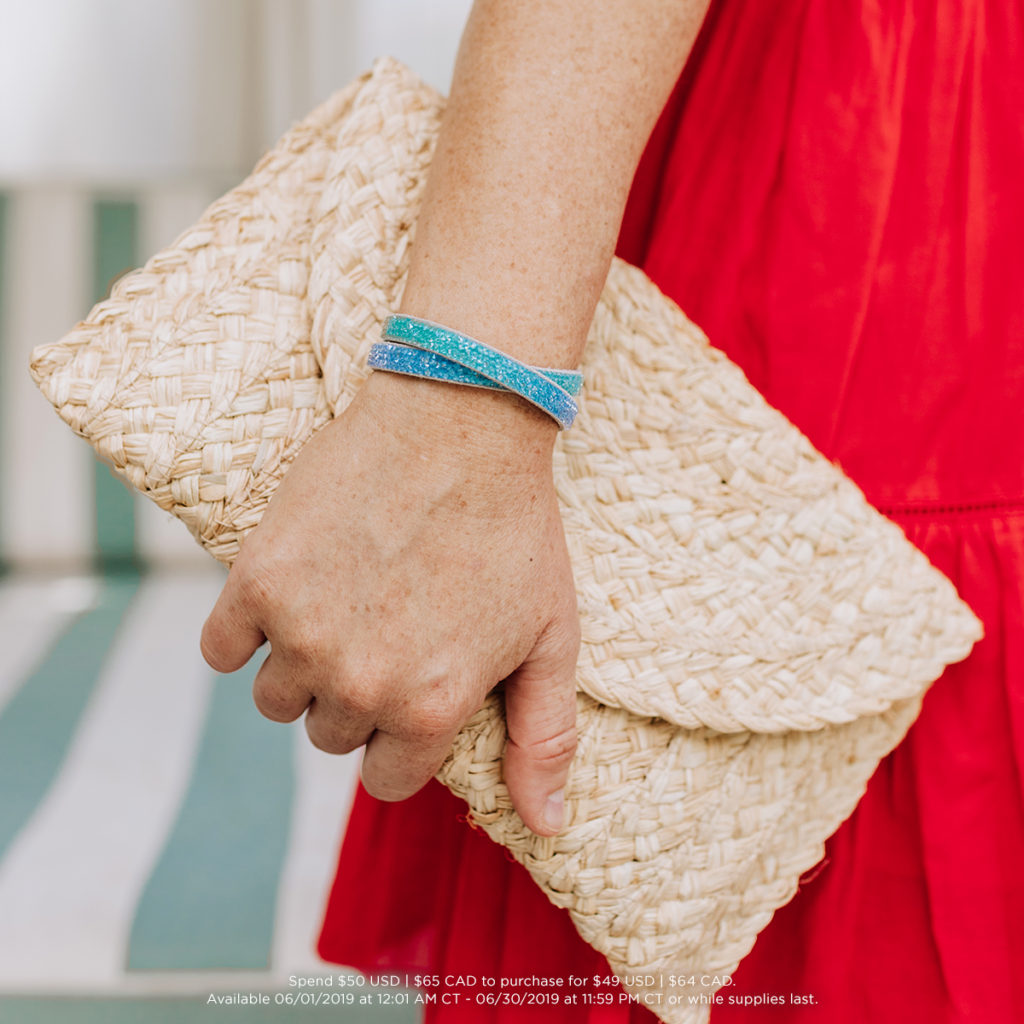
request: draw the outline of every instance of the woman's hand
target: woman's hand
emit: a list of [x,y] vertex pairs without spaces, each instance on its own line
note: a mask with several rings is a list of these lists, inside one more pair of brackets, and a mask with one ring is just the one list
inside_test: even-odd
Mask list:
[[[554,422],[514,396],[378,373],[371,376],[347,410],[301,452],[239,556],[202,634],[203,653],[214,668],[228,672],[243,665],[266,637],[272,649],[254,684],[257,706],[270,718],[287,722],[307,711],[307,728],[317,746],[342,753],[367,742],[362,778],[371,793],[389,800],[411,795],[438,769],[457,730],[504,678],[509,738],[503,770],[514,804],[529,828],[546,835],[561,823],[559,798],[574,747],[574,669],[579,646],[575,593],[551,477]],[[613,251],[621,215],[639,155],[696,36],[709,0],[475,0],[464,38],[417,225],[400,311],[442,323],[536,366],[577,367]]]
[[259,711],[275,721],[292,721],[305,712],[307,732],[318,747],[339,754],[367,744],[362,773],[368,792],[387,801],[405,798],[423,786],[440,766],[456,733],[498,682],[504,680],[509,739],[504,768],[512,799],[528,827],[541,834],[554,834],[562,824],[561,794],[575,745],[575,667],[579,645],[576,596],[550,470],[554,422],[513,396],[374,372],[343,415],[323,429],[298,455],[257,527],[247,539],[202,633],[202,653],[213,668],[226,673],[241,667],[267,638],[271,649],[255,680],[254,695]]

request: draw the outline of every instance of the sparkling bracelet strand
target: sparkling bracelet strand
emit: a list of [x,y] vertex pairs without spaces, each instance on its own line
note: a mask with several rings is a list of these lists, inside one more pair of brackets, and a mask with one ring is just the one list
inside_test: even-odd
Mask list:
[[[368,368],[382,370],[494,390],[505,390],[502,385],[440,355],[404,344],[395,342],[377,342],[371,348],[367,361]],[[581,371],[530,367],[545,376],[572,396],[578,395],[582,385],[582,375]]]
[[[444,359],[478,375],[491,383],[474,386],[491,386],[520,395],[553,417],[564,430],[571,425],[578,411],[573,395],[563,384],[578,382],[582,385],[582,376],[574,371],[556,371],[532,367],[474,339],[427,320],[403,315],[392,315],[385,322],[383,336],[385,342],[395,342]],[[427,362],[413,363],[409,356],[392,351],[378,351],[376,359],[382,363],[391,362],[394,367],[382,365],[378,367],[419,376],[428,376],[418,371],[429,368]],[[430,364],[430,368],[438,368],[443,364]],[[574,375],[567,378],[559,376],[568,373]],[[471,379],[460,383],[475,383]]]

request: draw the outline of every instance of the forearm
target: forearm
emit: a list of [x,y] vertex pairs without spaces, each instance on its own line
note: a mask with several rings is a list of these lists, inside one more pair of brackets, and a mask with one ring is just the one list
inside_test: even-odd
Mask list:
[[608,269],[630,183],[645,142],[696,37],[709,0],[477,0],[462,40],[448,106],[418,223],[402,311],[445,323],[529,363],[562,367],[578,365],[589,325]]
[[[287,722],[305,713],[307,730],[318,747],[340,753],[367,743],[362,775],[369,791],[386,800],[409,796],[438,770],[457,732],[495,686],[502,681],[508,738],[503,765],[504,781],[525,824],[542,835],[555,835],[563,821],[562,795],[575,745],[576,667],[580,638],[575,589],[550,457],[556,429],[550,417],[511,395],[386,373],[372,373],[347,406],[301,450],[241,552],[203,632],[203,654],[220,671],[235,671],[267,638],[271,649],[253,684],[256,703],[269,718]],[[418,224],[402,311],[442,322],[530,363],[577,365],[608,267],[626,195],[642,147],[691,46],[707,0],[478,0],[464,38],[446,120]]]

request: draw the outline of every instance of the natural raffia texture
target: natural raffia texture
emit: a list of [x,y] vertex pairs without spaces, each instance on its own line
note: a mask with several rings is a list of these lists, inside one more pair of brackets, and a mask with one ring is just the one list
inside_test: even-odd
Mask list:
[[[500,774],[505,735],[500,696],[494,694],[461,732],[439,778],[469,803],[474,821],[511,850],[636,994],[659,990],[663,1020],[688,1024],[706,1019],[708,1007],[669,1003],[668,975],[697,977],[688,994],[705,994],[730,973],[857,801],[880,758],[903,737],[929,684],[980,637],[980,626],[949,583],[744,377],[640,271],[615,261],[583,356],[587,382],[577,426],[556,445],[555,475],[578,591],[584,637],[578,670],[580,747],[571,772],[565,830],[554,839],[533,836],[514,812]],[[394,61],[383,61],[289,132],[243,183],[212,206],[196,226],[130,276],[66,338],[33,354],[33,377],[61,414],[131,484],[180,517],[204,547],[229,565],[300,447],[349,401],[366,375],[365,358],[401,293],[411,233],[444,101]]]

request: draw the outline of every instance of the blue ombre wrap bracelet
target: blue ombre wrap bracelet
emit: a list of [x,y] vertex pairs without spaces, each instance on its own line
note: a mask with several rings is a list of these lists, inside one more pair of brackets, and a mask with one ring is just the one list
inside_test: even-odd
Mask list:
[[553,417],[563,430],[571,425],[579,409],[573,397],[582,387],[582,375],[577,371],[555,370],[529,366],[476,340],[432,322],[404,315],[393,315],[385,323],[383,333],[384,342],[373,346],[368,363],[371,368],[513,392],[523,397]]
[[[401,343],[384,341],[375,343],[371,348],[367,362],[369,368],[383,370],[495,390],[505,390],[502,385],[440,355]],[[583,376],[580,371],[531,367],[555,383],[572,396],[578,395],[581,389]]]

